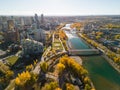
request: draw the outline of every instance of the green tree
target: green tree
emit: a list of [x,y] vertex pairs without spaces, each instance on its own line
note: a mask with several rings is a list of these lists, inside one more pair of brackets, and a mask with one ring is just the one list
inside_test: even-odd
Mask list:
[[91,86],[89,84],[85,84],[85,90],[91,90]]
[[43,72],[47,72],[48,68],[48,66],[47,62],[42,62],[41,64],[40,62],[40,67]]

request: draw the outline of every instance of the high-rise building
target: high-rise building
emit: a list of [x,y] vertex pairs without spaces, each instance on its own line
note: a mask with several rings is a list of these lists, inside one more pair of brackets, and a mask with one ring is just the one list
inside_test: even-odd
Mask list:
[[35,22],[37,25],[37,29],[41,28],[40,27],[40,24],[39,19],[37,14],[35,14]]
[[44,16],[45,15],[41,14],[41,18],[40,23],[43,24],[44,24]]
[[19,37],[18,36],[19,33],[15,30],[12,31],[12,30],[5,32],[4,37],[5,37],[5,41],[8,42],[17,42]]
[[35,22],[35,18],[33,17],[31,17],[32,23],[33,25]]
[[14,30],[14,21],[13,20],[9,20],[7,21],[8,29],[9,30]]
[[21,19],[21,25],[24,26],[25,24],[23,16]]
[[3,25],[0,21],[0,32],[3,28]]

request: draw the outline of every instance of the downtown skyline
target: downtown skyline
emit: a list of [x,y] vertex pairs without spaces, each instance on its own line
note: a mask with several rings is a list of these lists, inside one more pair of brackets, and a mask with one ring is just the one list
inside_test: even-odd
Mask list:
[[7,0],[3,0],[5,1],[0,1],[0,7],[1,5],[0,11],[0,15],[33,15],[34,13],[38,13],[40,15],[42,13],[44,13],[46,15],[67,15],[65,16],[70,15],[120,15],[120,4],[119,6],[120,1],[116,0],[73,0],[75,1],[71,0],[24,0],[26,1],[22,0],[18,1],[19,0],[11,0],[13,1]]

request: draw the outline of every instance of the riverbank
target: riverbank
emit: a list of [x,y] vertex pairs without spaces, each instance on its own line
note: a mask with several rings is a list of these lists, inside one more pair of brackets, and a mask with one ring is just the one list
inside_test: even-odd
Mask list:
[[97,90],[119,90],[120,88],[120,74],[109,64],[107,60],[105,60],[105,58],[100,55],[101,56],[81,56],[81,57],[83,60],[83,66],[87,69],[89,73],[88,73],[90,78],[92,81],[96,89]]
[[[78,39],[79,41],[79,37],[77,35],[74,35],[74,33],[66,33],[70,31],[64,31],[67,37],[68,37],[67,46],[69,50],[75,48],[73,47],[77,47],[73,45],[71,44],[74,43],[75,45],[76,42],[71,42],[71,40]],[[79,56],[70,56],[71,59],[72,57],[75,61],[76,62],[81,65],[83,66],[82,63],[83,65],[83,61],[81,57]],[[95,90],[95,86],[94,85],[92,81],[89,76],[88,76],[90,80],[90,84],[92,88],[94,88],[93,90]],[[86,47],[88,46],[84,47],[84,43],[81,48],[81,49],[84,48],[88,48],[89,50],[90,46]],[[77,38],[75,37],[77,36]],[[77,45],[79,46],[81,45]],[[82,41],[83,43],[83,40]],[[80,41],[80,43],[81,43],[81,42]],[[79,48],[81,47],[78,47]]]
[[[107,54],[103,49],[99,47],[102,51],[103,51],[105,52],[101,52],[103,53],[102,57],[104,57],[112,67],[120,73],[120,69],[119,65],[118,65],[111,59],[107,56]],[[78,34],[79,37],[84,39],[85,40],[87,40],[85,38],[80,35],[82,34]],[[94,46],[91,47],[96,48]],[[89,44],[88,41],[87,43]],[[84,42],[85,42],[85,41],[84,41]]]
[[117,71],[120,73],[120,69],[119,69],[117,64],[107,56],[105,54],[101,56],[105,58],[105,60],[107,60],[110,65]]
[[79,38],[81,38],[82,41],[90,47],[90,48],[95,49],[95,47],[94,47],[84,40],[85,39],[81,37],[80,33],[75,33],[77,34]]
[[[78,63],[83,66],[83,61],[81,57],[79,56],[70,56],[70,58],[72,58]],[[93,89],[94,88],[95,90],[95,87],[92,81],[90,83]],[[89,76],[90,80],[92,79],[90,78]]]
[[[94,56],[88,55],[90,56],[80,56],[81,59],[82,57],[82,65],[86,68],[89,73],[88,74],[91,80],[91,81],[94,85],[96,89],[97,90],[119,90],[120,88],[120,73],[114,69],[108,61],[101,55],[92,55]],[[96,46],[95,48],[99,49],[96,47],[99,45],[100,47],[103,46],[95,43],[95,42],[86,38],[86,39],[81,38],[77,35],[74,34],[76,33],[70,33],[75,37],[70,37],[70,39],[68,35],[68,39],[70,43],[73,47],[72,48],[79,50],[89,49],[88,44],[89,46],[91,45],[93,49],[94,47],[92,46]],[[106,47],[102,47],[103,49]],[[90,40],[89,41],[89,42],[86,41]],[[88,53],[90,53],[89,51]]]

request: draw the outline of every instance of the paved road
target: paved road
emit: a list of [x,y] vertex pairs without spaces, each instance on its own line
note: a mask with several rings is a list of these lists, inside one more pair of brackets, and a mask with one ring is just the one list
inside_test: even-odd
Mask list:
[[58,76],[56,76],[52,74],[48,73],[47,75],[46,73],[46,77],[54,79],[56,81],[58,81]]
[[39,61],[36,66],[34,70],[32,72],[36,74],[39,74],[41,69],[40,70],[40,65],[41,61]]

